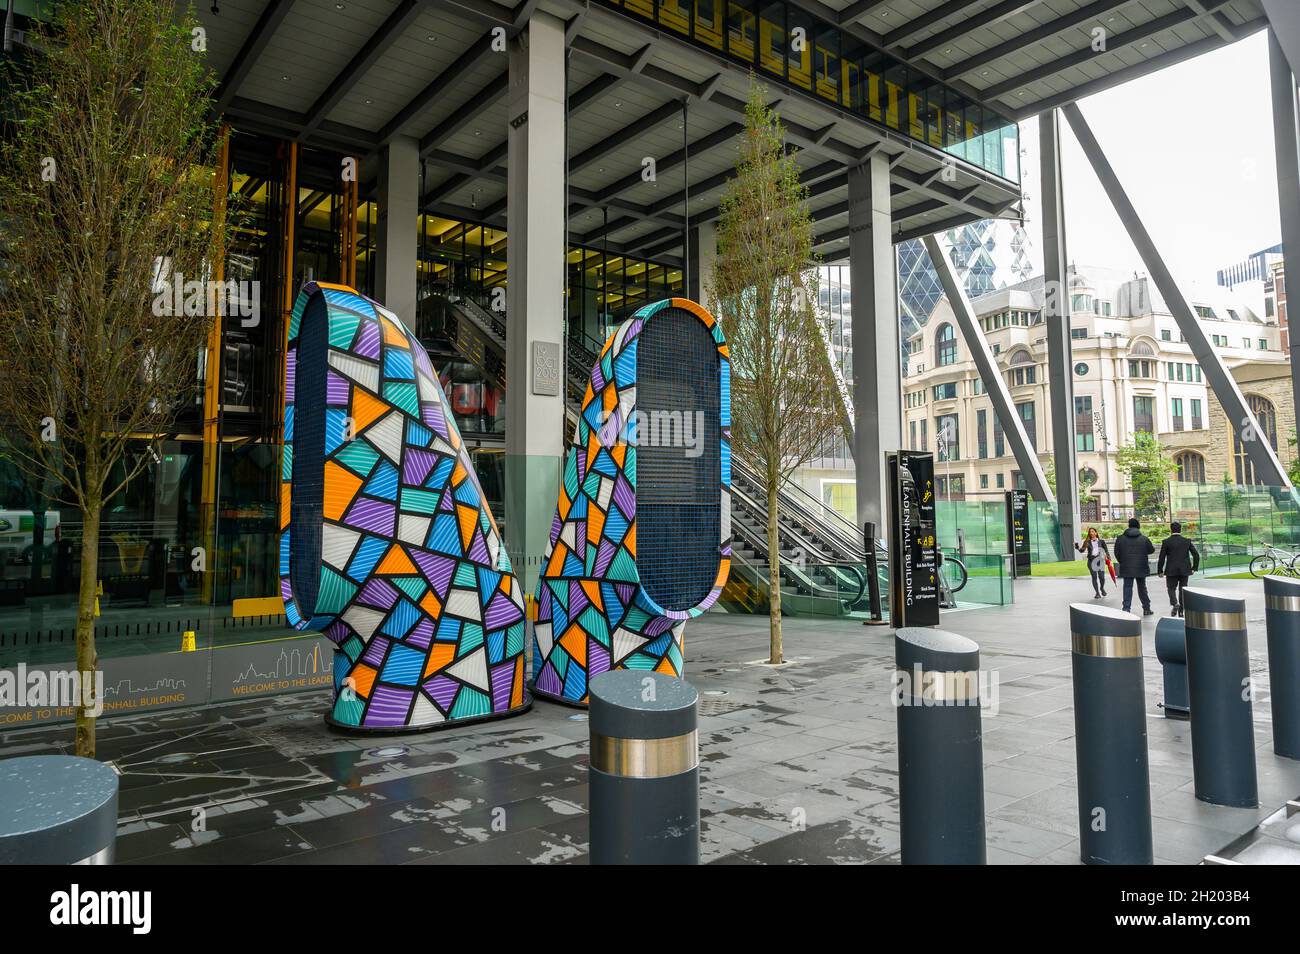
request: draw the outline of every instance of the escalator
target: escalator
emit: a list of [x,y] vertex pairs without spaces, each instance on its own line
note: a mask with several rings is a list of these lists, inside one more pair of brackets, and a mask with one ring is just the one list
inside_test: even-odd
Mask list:
[[[794,616],[806,611],[827,616],[827,607],[835,607],[837,615],[867,611],[867,591],[863,544],[854,525],[793,483],[779,491],[777,522],[780,545],[783,607]],[[767,504],[763,483],[754,464],[733,451],[731,509],[734,560],[731,578],[721,602],[739,611],[762,612],[766,609],[768,589]],[[506,324],[504,315],[487,310],[471,299],[448,294],[430,305],[430,314],[440,313],[441,333],[434,336],[446,342],[457,359],[479,366],[492,384],[505,388]],[[574,425],[593,368],[604,343],[580,333],[566,339],[566,418]],[[885,569],[888,564],[883,545],[876,543],[882,594],[886,591]]]

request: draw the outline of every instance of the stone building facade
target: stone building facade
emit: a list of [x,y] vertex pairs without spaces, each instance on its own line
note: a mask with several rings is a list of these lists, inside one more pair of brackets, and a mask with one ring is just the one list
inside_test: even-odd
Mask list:
[[[1192,481],[1220,480],[1231,463],[1233,439],[1200,367],[1149,279],[1104,268],[1070,267],[1070,286],[1075,443],[1079,469],[1091,475],[1095,501],[1084,509],[1084,520],[1117,520],[1131,512],[1131,490],[1117,463],[1118,453],[1141,430],[1155,435],[1177,464],[1176,479]],[[934,451],[939,495],[953,498],[995,494],[1024,484],[1017,464],[947,301],[940,301],[926,326],[909,339],[907,373],[903,383],[903,442],[912,449]],[[1045,464],[1053,447],[1048,395],[1046,326],[1042,323],[1043,281],[1041,277],[974,300],[973,306],[1032,444]],[[1213,287],[1192,293],[1192,303],[1207,337],[1250,394],[1258,379],[1259,397],[1275,408],[1276,433],[1284,448],[1295,414],[1271,382],[1289,383],[1289,370],[1276,321],[1269,321],[1223,287]]]

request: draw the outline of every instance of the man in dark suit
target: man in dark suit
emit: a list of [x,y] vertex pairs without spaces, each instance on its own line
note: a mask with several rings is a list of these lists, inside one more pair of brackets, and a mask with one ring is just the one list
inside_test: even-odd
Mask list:
[[1193,542],[1181,535],[1181,524],[1176,521],[1170,524],[1171,534],[1163,541],[1159,551],[1157,573],[1165,578],[1173,616],[1183,617],[1183,592],[1188,582],[1189,576],[1199,570],[1199,553]]
[[1155,552],[1155,548],[1147,536],[1140,531],[1140,523],[1135,517],[1128,521],[1128,529],[1116,539],[1114,550],[1119,576],[1123,578],[1122,610],[1126,612],[1130,610],[1135,582],[1143,609],[1143,616],[1153,615],[1145,579],[1150,575],[1149,555]]

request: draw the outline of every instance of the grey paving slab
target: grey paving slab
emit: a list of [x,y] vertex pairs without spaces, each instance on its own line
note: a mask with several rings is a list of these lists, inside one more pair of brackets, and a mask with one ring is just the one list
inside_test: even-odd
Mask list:
[[[587,848],[587,722],[572,709],[539,703],[524,717],[414,736],[353,736],[327,730],[320,718],[327,704],[323,694],[303,694],[102,720],[99,752],[123,771],[118,857],[126,863],[357,863],[398,864],[585,863]],[[766,620],[712,612],[688,625],[687,678],[706,693],[701,706],[701,859],[710,863],[899,863],[898,771],[891,632],[850,621],[786,618],[785,637],[790,663],[776,670],[762,664],[768,637]],[[985,802],[990,863],[1078,864],[1073,710],[1067,604],[1078,596],[1078,581],[1033,579],[1017,583],[1015,605],[948,613],[941,624],[978,641],[991,695],[983,719]],[[1267,692],[1254,705],[1261,808],[1248,811],[1218,808],[1195,800],[1192,781],[1190,726],[1162,716],[1160,671],[1153,652],[1154,618],[1144,622],[1147,712],[1156,859],[1185,865],[1236,843],[1273,859],[1290,841],[1255,827],[1300,791],[1300,764],[1272,755]],[[1263,686],[1266,669],[1262,590],[1252,581],[1215,581],[1209,585],[1247,597],[1252,667]],[[67,751],[68,728],[0,731],[0,757]]]

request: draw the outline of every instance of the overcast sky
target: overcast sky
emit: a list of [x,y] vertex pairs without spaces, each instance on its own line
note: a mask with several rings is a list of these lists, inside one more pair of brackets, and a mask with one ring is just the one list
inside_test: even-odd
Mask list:
[[[1180,281],[1213,284],[1216,270],[1280,241],[1270,100],[1267,33],[1263,30],[1237,43],[1080,101],[1082,111],[1167,263]],[[1142,270],[1141,262],[1063,117],[1067,250],[1071,262]],[[1038,173],[1038,122],[1033,119],[1021,124],[1022,177],[1036,272],[1043,270]]]

